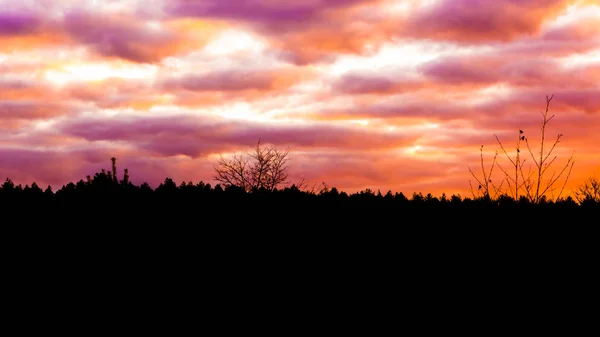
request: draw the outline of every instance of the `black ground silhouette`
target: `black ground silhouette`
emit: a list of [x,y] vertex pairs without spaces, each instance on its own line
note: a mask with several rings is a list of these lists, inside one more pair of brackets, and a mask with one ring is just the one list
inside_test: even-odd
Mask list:
[[447,197],[417,194],[407,197],[401,193],[375,193],[368,190],[350,195],[333,188],[316,193],[304,192],[293,186],[282,189],[247,191],[234,187],[225,188],[202,183],[176,183],[168,177],[154,190],[146,184],[136,186],[125,177],[118,182],[112,174],[102,171],[87,179],[65,185],[54,193],[50,188],[43,190],[36,185],[17,187],[8,178],[0,188],[0,205],[3,246],[12,279],[35,290],[39,282],[60,289],[75,287],[81,291],[129,295],[135,289],[141,300],[158,289],[183,299],[196,292],[210,292],[215,289],[233,296],[253,294],[303,294],[307,292],[328,296],[332,289],[339,289],[339,300],[360,288],[362,293],[384,290],[376,296],[386,298],[391,290],[422,298],[422,292],[434,297],[473,292],[506,293],[525,289],[521,283],[524,277],[549,278],[555,283],[575,277],[591,265],[591,258],[597,256],[598,220],[599,203],[591,201],[580,204],[569,198],[556,202],[531,203],[526,200]]
[[43,191],[36,183],[24,187],[16,185],[8,178],[0,187],[0,208],[3,212],[5,220],[22,221],[42,220],[47,223],[58,221],[62,223],[96,224],[100,221],[107,226],[119,224],[204,225],[212,226],[216,224],[251,225],[277,224],[282,226],[355,224],[386,226],[412,225],[425,223],[438,224],[470,223],[475,224],[533,225],[549,222],[560,222],[569,223],[576,220],[593,223],[600,203],[590,200],[579,203],[568,197],[555,202],[551,201],[534,204],[524,198],[517,201],[505,195],[493,200],[485,197],[472,199],[454,195],[450,197],[416,193],[409,197],[401,193],[389,191],[385,194],[368,190],[350,194],[330,188],[315,192],[302,191],[294,185],[279,189],[246,191],[234,186],[224,188],[219,185],[192,182],[176,184],[170,177],[153,190],[147,183],[136,186],[129,181],[128,171],[120,181],[109,171],[102,170],[92,177],[62,186],[54,193],[50,187]]

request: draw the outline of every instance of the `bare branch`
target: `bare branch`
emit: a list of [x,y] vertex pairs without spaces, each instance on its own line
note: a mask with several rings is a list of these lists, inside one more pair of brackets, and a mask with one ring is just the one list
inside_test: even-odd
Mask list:
[[[484,180],[480,180],[475,174],[469,166],[468,168],[471,174],[475,179],[478,183],[478,191],[477,196],[479,195],[479,191],[483,190],[483,196],[485,197],[492,198],[492,194],[490,193],[490,189],[493,189],[494,195],[498,195],[498,190],[491,179],[494,167],[496,166],[498,152],[496,151],[489,169],[489,173],[485,168],[483,154],[483,144],[480,148],[480,162],[483,179]],[[471,185],[471,192],[474,198],[476,197]]]
[[600,202],[600,180],[594,177],[590,177],[581,185],[577,189],[575,193],[575,197],[579,203],[583,203],[585,201],[589,201]]
[[516,165],[512,158],[510,156],[505,149],[503,145],[499,139],[497,135],[494,135],[503,152],[509,160],[514,167]]
[[215,173],[215,180],[227,186],[236,186],[248,191],[253,191],[264,189],[271,191],[280,186],[288,183],[289,155],[289,149],[281,151],[272,146],[263,147],[260,138],[252,152],[247,152],[245,157],[236,155],[228,159],[221,156],[214,167]]
[[[548,199],[551,193],[553,199],[558,181],[564,177],[565,179],[556,198],[560,198],[570,176],[574,164],[573,155],[569,158],[564,166],[559,170],[554,172],[548,177],[550,167],[557,163],[558,156],[553,155],[564,134],[559,134],[553,144],[547,149],[545,142],[548,123],[554,119],[555,115],[549,116],[549,107],[554,95],[546,97],[546,105],[544,110],[540,112],[542,116],[540,128],[541,137],[539,151],[534,151],[523,130],[519,130],[516,146],[516,154],[512,158],[498,136],[494,136],[502,152],[514,169],[514,173],[510,173],[500,163],[496,163],[505,178],[501,181],[507,183],[508,194],[518,200],[521,192],[527,199],[534,203],[539,203]],[[481,154],[481,164],[483,176],[483,181],[479,180],[469,167],[470,174],[476,179],[484,193],[490,193],[491,188],[497,193],[501,193],[502,185],[497,186],[489,179],[493,171],[486,172]],[[521,158],[521,141],[524,141],[535,168],[534,172],[531,167],[526,175],[523,167],[527,160]],[[469,182],[472,190],[471,182]]]

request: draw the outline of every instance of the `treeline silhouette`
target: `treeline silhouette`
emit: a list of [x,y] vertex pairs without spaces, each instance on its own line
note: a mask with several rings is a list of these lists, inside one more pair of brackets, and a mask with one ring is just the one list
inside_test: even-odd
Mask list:
[[[55,192],[50,187],[43,189],[34,183],[24,187],[6,179],[0,187],[0,222],[7,259],[24,271],[38,270],[50,275],[61,265],[61,272],[78,274],[85,269],[90,280],[106,271],[113,285],[125,275],[135,275],[141,270],[147,270],[146,278],[168,282],[203,282],[208,278],[233,289],[242,284],[287,284],[271,281],[308,275],[316,280],[325,275],[336,274],[340,268],[351,271],[348,277],[364,281],[390,280],[421,275],[431,282],[463,272],[476,273],[483,267],[508,260],[511,268],[526,270],[540,263],[539,252],[543,252],[546,261],[568,261],[569,265],[585,259],[596,248],[598,203],[591,201],[580,204],[569,198],[554,202],[531,203],[526,198],[516,201],[508,197],[492,200],[488,198],[469,198],[397,193],[366,190],[349,194],[332,187],[313,192],[293,186],[270,190],[263,189],[249,191],[236,187],[187,182],[178,184],[168,177],[154,189],[145,182],[138,186],[132,183],[127,172],[118,180],[113,172],[104,170],[84,179],[66,184]],[[391,278],[383,277],[381,273],[395,275]]]
[[[334,187],[330,188],[324,187],[319,191],[302,190],[295,185],[273,190],[262,189],[249,191],[233,186],[224,187],[207,183],[182,182],[178,184],[169,177],[154,189],[145,183],[138,186],[131,183],[127,169],[122,179],[117,179],[113,157],[113,171],[102,171],[79,181],[66,184],[55,192],[49,186],[44,190],[35,183],[25,186],[15,185],[8,177],[0,187],[0,208],[5,214],[21,212],[21,220],[39,217],[47,219],[56,216],[62,221],[90,222],[102,219],[113,223],[143,221],[185,221],[189,223],[296,223],[300,221],[306,223],[346,221],[378,222],[382,224],[404,223],[413,224],[425,221],[446,222],[454,221],[487,223],[497,221],[572,221],[575,215],[594,216],[600,208],[600,204],[594,200],[586,200],[580,203],[569,197],[556,201],[543,200],[535,204],[523,197],[519,201],[505,195],[493,200],[488,197],[474,198],[464,198],[459,195],[449,196],[415,193],[409,197],[400,192],[376,192],[368,189],[355,193],[349,194]],[[531,218],[516,218],[520,216],[531,216]]]

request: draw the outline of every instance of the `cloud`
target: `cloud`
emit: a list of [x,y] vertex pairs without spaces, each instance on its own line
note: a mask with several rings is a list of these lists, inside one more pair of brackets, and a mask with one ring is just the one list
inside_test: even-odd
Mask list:
[[500,53],[486,54],[450,57],[437,59],[419,66],[418,69],[425,78],[421,87],[431,87],[435,84],[447,88],[460,89],[465,86],[469,88],[484,87],[496,84],[504,84],[519,87],[529,88],[541,86],[546,87],[559,87],[565,83],[569,83],[570,88],[585,89],[596,87],[600,63],[569,66],[565,65],[560,59],[545,57],[515,57],[508,53],[504,55]]
[[[0,101],[14,101],[15,104],[24,101],[43,101],[41,102],[52,100],[53,96],[56,92],[49,87],[36,81],[28,79],[22,79],[18,77],[16,78],[10,78],[0,79]],[[4,77],[8,77],[6,73]]]
[[433,80],[438,82],[452,84],[458,84],[471,83],[476,84],[483,83],[487,84],[497,82],[500,78],[497,73],[494,73],[500,60],[489,59],[477,60],[481,62],[472,62],[475,60],[467,58],[463,59],[459,58],[451,59],[437,59],[422,66],[421,71],[424,75]]
[[295,27],[309,24],[313,21],[319,20],[324,13],[328,11],[367,2],[364,0],[322,0],[303,2],[271,1],[255,0],[209,0],[197,1],[175,0],[167,3],[166,10],[169,14],[179,17],[205,17],[250,22],[265,25],[276,25],[279,27]]
[[560,95],[561,99],[561,103],[557,103],[559,108],[581,110],[587,113],[593,114],[600,113],[600,88],[592,88],[594,89],[578,90],[557,90],[557,95]]
[[501,0],[497,1],[475,0],[441,0],[430,6],[424,7],[411,14],[409,18],[404,24],[402,31],[403,35],[428,39],[455,41],[463,43],[471,43],[497,41],[508,42],[521,37],[539,34],[543,23],[555,17],[570,4],[570,1],[560,0],[551,0],[542,2],[535,0]]
[[35,9],[31,9],[21,8],[13,2],[9,4],[5,5],[10,10],[4,10],[0,12],[0,42],[2,45],[2,52],[6,52],[40,48],[41,46],[45,46],[63,43],[64,39],[60,32],[60,25],[57,21],[49,17],[42,11]]
[[205,1],[190,1],[176,0],[168,3],[164,11],[173,17],[177,17],[225,20],[249,28],[270,39],[270,44],[274,51],[280,58],[299,65],[304,65],[317,61],[329,61],[336,53],[349,52],[363,53],[365,43],[383,40],[382,30],[369,24],[378,18],[365,16],[361,10],[374,8],[380,0],[322,0],[303,2],[271,1],[254,0],[226,1],[209,0]]
[[600,112],[600,88],[580,89],[580,90],[557,88],[559,87],[549,87],[544,89],[540,88],[528,88],[515,92],[506,98],[497,100],[483,104],[477,108],[485,113],[505,116],[522,112],[534,111],[542,111],[545,107],[545,96],[555,95],[550,106],[553,111],[558,111],[562,113],[577,112],[584,112],[590,114],[595,114]]
[[245,71],[230,70],[197,75],[190,75],[179,78],[173,78],[165,80],[161,86],[166,89],[178,89],[201,92],[204,91],[239,91],[250,90],[269,91],[277,88],[278,85],[289,85],[293,84],[293,79],[287,78],[287,74],[274,71],[262,71],[258,69]]
[[164,29],[151,27],[144,22],[125,16],[112,16],[100,14],[94,15],[79,11],[73,11],[65,14],[63,21],[64,28],[67,34],[79,44],[87,46],[100,55],[107,57],[114,57],[134,62],[147,63],[155,63],[170,55],[177,53],[183,42],[176,32]]
[[473,108],[457,102],[449,101],[443,98],[426,98],[419,95],[411,95],[409,96],[403,95],[389,96],[386,100],[379,99],[353,104],[340,108],[333,107],[324,109],[309,115],[311,118],[327,120],[328,119],[368,119],[372,118],[388,120],[399,119],[439,121],[445,121],[463,118],[473,112]]
[[228,120],[181,116],[133,118],[128,120],[114,119],[67,121],[56,126],[65,135],[84,138],[89,141],[124,141],[138,148],[165,156],[185,155],[192,157],[206,156],[212,154],[231,151],[242,146],[252,146],[260,139],[279,146],[289,146],[299,150],[320,148],[377,149],[394,148],[410,143],[415,135],[382,133],[358,128],[319,124],[302,126],[286,125],[268,125]]
[[312,70],[307,68],[290,66],[259,66],[253,67],[233,66],[200,72],[191,71],[187,74],[158,76],[154,84],[154,91],[171,95],[171,103],[183,106],[216,106],[221,105],[225,102],[251,102],[288,93],[293,90],[294,86],[314,79],[318,75]]
[[20,100],[16,101],[0,101],[0,120],[9,119],[42,119],[75,113],[77,111],[75,106],[72,106],[68,104],[63,104],[56,102],[30,101],[28,100]]
[[39,16],[33,13],[12,11],[13,12],[0,12],[0,36],[15,35],[25,35],[38,33],[43,25],[43,22]]
[[124,108],[145,109],[160,104],[164,101],[159,92],[155,91],[151,84],[141,80],[111,78],[101,81],[87,83],[85,82],[75,82],[64,86],[60,93],[65,99],[72,100],[76,100],[84,103],[89,102],[101,109],[111,109]]
[[491,45],[498,53],[514,59],[525,58],[538,58],[541,54],[545,57],[562,57],[592,51],[600,47],[600,15],[596,18],[586,18],[579,20],[575,20],[565,24],[550,27],[545,31],[538,35],[525,37],[508,43],[496,44]]
[[395,94],[415,90],[423,86],[423,82],[409,78],[391,78],[387,76],[376,74],[347,73],[333,81],[332,86],[334,93],[343,94]]

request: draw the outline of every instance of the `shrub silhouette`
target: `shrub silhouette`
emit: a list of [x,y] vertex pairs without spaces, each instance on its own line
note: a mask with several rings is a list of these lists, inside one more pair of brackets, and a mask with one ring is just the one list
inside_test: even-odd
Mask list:
[[[469,166],[469,171],[477,183],[477,189],[474,188],[471,181],[469,181],[471,193],[476,199],[478,197],[495,200],[501,195],[509,195],[516,200],[524,202],[523,198],[534,204],[546,203],[549,199],[559,200],[562,196],[574,165],[573,153],[559,171],[551,172],[547,171],[556,163],[557,156],[552,156],[557,145],[564,135],[559,133],[548,150],[546,142],[547,125],[556,115],[549,116],[549,107],[554,96],[546,97],[545,110],[541,112],[542,118],[540,129],[540,138],[539,151],[534,153],[533,146],[529,143],[529,138],[521,128],[518,132],[514,158],[511,156],[497,135],[494,136],[502,152],[508,160],[511,167],[510,171],[499,164],[497,158],[500,151],[496,151],[488,169],[484,166],[483,151],[483,144],[480,149],[480,160],[482,177],[478,177]],[[523,142],[534,164],[533,171],[530,165],[527,174],[524,170],[524,165],[526,161],[522,156],[521,152]],[[499,168],[504,176],[498,185],[492,177],[495,167]],[[563,181],[558,193],[554,195],[556,187],[564,176]],[[550,174],[550,178],[545,178]]]

